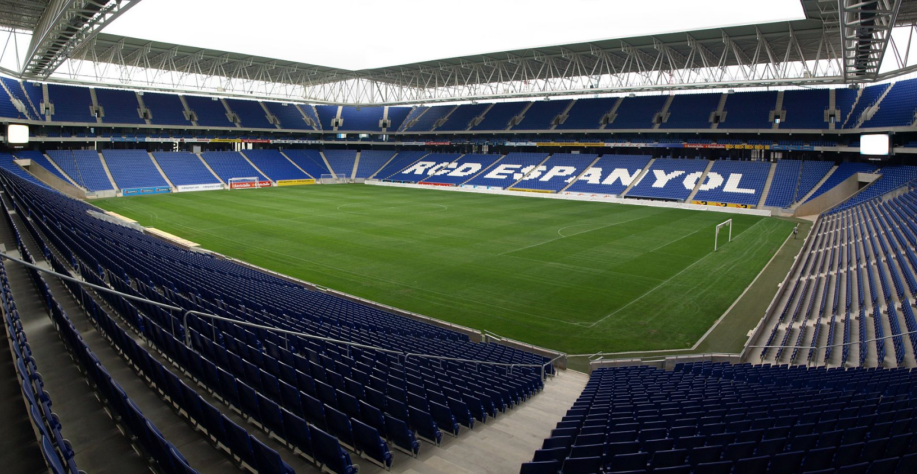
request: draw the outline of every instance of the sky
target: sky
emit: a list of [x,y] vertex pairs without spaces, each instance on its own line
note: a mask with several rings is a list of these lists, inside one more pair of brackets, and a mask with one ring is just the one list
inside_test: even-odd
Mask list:
[[431,0],[257,0],[147,0],[141,2],[104,29],[104,33],[351,70],[369,69],[469,55],[664,33],[801,19],[804,14],[799,0],[468,0],[455,1]]

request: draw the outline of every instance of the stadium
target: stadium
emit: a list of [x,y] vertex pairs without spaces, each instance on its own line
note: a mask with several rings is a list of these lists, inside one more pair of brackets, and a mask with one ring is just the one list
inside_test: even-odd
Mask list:
[[0,296],[7,347],[0,350],[0,461],[3,473],[420,473],[917,474],[917,50],[917,0],[648,0],[641,2],[464,2],[474,21],[429,1],[349,2],[120,0],[0,0]]

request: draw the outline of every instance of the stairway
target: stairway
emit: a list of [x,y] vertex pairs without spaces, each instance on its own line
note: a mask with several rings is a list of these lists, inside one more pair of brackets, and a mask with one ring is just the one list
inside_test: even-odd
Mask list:
[[330,164],[330,163],[327,159],[323,151],[320,151],[319,153],[323,160],[323,161],[331,174],[335,177],[337,177],[337,175]]
[[276,181],[274,180],[269,176],[261,170],[247,157],[243,151],[240,151],[239,154],[245,159],[247,163],[253,167],[259,174],[263,176],[267,179],[271,181],[273,185],[276,185]]
[[176,190],[176,186],[172,183],[151,152],[148,152],[149,157],[158,171],[162,177],[169,185],[173,192]]
[[537,170],[541,166],[550,159],[550,155],[533,167],[518,180],[511,185],[506,187],[505,189],[512,189],[521,182],[528,176]]
[[825,175],[806,195],[796,201],[790,208],[794,210],[807,201],[830,177],[837,169],[839,167],[834,166]]
[[636,179],[629,185],[626,188],[618,197],[625,197],[630,190],[642,181],[642,180],[652,167],[655,160],[655,158],[650,160],[644,168],[638,175]]
[[597,156],[589,165],[583,169],[583,171],[576,175],[575,178],[560,190],[559,189],[558,194],[560,194],[566,191],[570,187],[574,185],[580,178],[582,176],[598,162],[602,158]]
[[285,158],[294,166],[307,176],[312,179],[316,179],[316,178],[312,176],[304,170],[284,153],[280,150],[280,154]]
[[761,210],[764,206],[770,190],[776,170],[777,163],[771,163],[771,164],[766,181],[761,197],[756,207]]
[[710,170],[713,166],[715,162],[710,160],[707,165],[695,186],[690,195],[686,198],[685,203],[691,203],[705,181],[708,174]]
[[356,176],[361,156],[361,151],[357,151],[350,179],[356,179]]
[[196,155],[204,165],[212,174],[217,181],[225,185],[226,184],[204,159],[201,155],[200,153],[195,153],[195,157]]
[[112,189],[113,189],[117,192],[120,188],[115,181],[105,160],[101,152],[98,155],[104,170],[108,178],[112,185]]
[[668,110],[670,106],[674,99],[675,95],[674,94],[670,94],[665,102],[663,107],[659,113],[660,123],[653,124],[653,129],[659,129],[662,123],[664,123],[667,119]]
[[[5,266],[11,290],[36,363],[41,372],[46,391],[51,394],[54,412],[60,419],[62,436],[71,443],[77,467],[87,472],[109,472],[145,474],[150,473],[147,464],[134,450],[129,440],[124,437],[72,360],[50,318],[42,297],[25,266],[6,261]],[[17,249],[12,230],[6,219],[0,219],[0,242],[8,249]],[[28,247],[36,248],[37,244],[28,233],[23,231],[20,236]],[[62,309],[68,314],[81,309],[62,304]],[[17,214],[11,213],[13,220],[18,221],[17,226],[25,226]],[[37,262],[45,263],[38,259],[42,252],[34,253]],[[10,251],[18,257],[18,251]]]

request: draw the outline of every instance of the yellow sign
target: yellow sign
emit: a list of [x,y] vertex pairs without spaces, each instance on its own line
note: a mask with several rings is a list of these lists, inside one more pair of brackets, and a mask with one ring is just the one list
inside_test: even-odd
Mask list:
[[315,179],[297,179],[295,180],[281,180],[277,181],[277,186],[286,186],[307,185],[311,185],[316,183]]
[[752,205],[738,204],[722,203],[718,202],[700,201],[696,200],[691,202],[693,203],[691,204],[712,206],[721,207],[737,208],[744,209],[753,209],[757,206]]

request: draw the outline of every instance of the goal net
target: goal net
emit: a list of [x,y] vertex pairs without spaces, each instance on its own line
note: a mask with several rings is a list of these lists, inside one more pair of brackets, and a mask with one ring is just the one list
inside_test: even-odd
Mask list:
[[322,184],[344,184],[349,181],[342,175],[332,174],[322,174],[319,181]]
[[723,228],[728,226],[728,241],[726,242],[731,242],[732,234],[732,226],[733,222],[731,218],[728,220],[721,223],[716,226],[715,241],[715,246],[714,251],[718,251],[718,246],[719,240],[718,242],[720,232]]
[[229,189],[238,189],[261,188],[261,182],[259,178],[255,177],[236,177],[228,179],[227,183],[229,185]]

